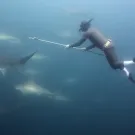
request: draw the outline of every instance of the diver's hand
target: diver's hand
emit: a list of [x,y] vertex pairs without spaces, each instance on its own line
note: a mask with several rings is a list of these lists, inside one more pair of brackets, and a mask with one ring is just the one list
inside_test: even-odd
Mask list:
[[33,40],[39,40],[39,38],[35,37],[33,37]]
[[83,48],[82,49],[83,53],[84,52],[88,51],[88,49],[89,48],[85,47]]
[[71,48],[71,45],[68,44],[66,45],[65,46],[66,49]]

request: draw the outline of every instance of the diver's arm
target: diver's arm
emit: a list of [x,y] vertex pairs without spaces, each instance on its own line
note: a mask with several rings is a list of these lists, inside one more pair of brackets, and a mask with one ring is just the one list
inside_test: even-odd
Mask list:
[[91,49],[95,48],[95,44],[93,44],[85,48],[85,51],[87,51]]
[[81,38],[80,40],[68,46],[71,47],[75,47],[79,46],[86,41],[86,38]]

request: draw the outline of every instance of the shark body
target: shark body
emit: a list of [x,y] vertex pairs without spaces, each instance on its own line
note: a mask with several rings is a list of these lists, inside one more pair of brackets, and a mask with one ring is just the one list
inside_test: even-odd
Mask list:
[[5,57],[0,57],[0,72],[1,72],[4,77],[8,69],[13,68],[15,67],[16,69],[16,67],[25,65],[32,57],[37,51],[34,52],[28,55],[21,58],[17,58]]

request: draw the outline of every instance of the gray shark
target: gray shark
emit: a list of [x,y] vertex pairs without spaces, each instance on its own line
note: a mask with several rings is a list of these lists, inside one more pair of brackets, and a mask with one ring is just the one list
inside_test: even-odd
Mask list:
[[15,87],[15,89],[20,91],[23,93],[21,94],[28,95],[32,95],[32,94],[40,96],[47,97],[50,99],[60,101],[70,101],[70,99],[69,99],[57,92],[56,94],[56,92],[52,92],[49,90],[36,83],[36,82],[32,80],[28,80],[28,81],[22,84],[17,84]]
[[21,58],[17,58],[5,57],[0,57],[0,71],[3,75],[4,77],[8,69],[13,68],[17,68],[17,67],[25,65],[32,57],[37,51],[34,52],[28,55]]

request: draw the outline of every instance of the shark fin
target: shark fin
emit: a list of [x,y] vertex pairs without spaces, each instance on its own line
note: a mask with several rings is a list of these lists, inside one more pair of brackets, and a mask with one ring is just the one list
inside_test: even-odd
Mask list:
[[30,59],[31,59],[32,56],[36,53],[38,52],[36,51],[31,54],[20,59],[19,63],[23,65],[24,64]]
[[7,71],[5,68],[0,68],[0,72],[1,72],[4,77]]

